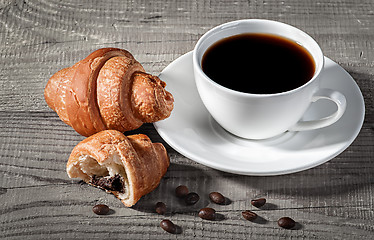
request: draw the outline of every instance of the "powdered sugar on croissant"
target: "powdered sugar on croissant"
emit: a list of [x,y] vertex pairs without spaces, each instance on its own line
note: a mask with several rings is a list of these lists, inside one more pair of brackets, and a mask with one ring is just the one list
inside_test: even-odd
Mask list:
[[105,130],[89,137],[78,144],[73,150],[69,158],[66,169],[70,178],[79,178],[91,185],[105,190],[113,194],[122,201],[124,205],[129,207],[133,205],[144,195],[155,189],[159,184],[162,177],[166,172],[169,165],[169,159],[165,147],[160,143],[152,143],[150,139],[145,135],[141,134],[128,136],[127,137],[118,131],[114,130]]
[[135,129],[139,127],[146,122],[155,122],[169,117],[173,108],[173,96],[165,90],[166,84],[157,77],[146,73],[140,63],[126,50],[115,48],[104,48],[95,51],[87,57],[70,67],[59,71],[51,77],[46,86],[44,94],[48,106],[54,110],[64,122],[71,126],[79,133],[84,136],[88,136],[106,129],[115,129],[123,132]]

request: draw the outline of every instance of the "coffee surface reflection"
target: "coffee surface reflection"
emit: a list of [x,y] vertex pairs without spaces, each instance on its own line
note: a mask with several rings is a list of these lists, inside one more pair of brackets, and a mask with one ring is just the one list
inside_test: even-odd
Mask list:
[[275,35],[263,33],[244,33],[224,38],[210,46],[204,54],[202,60],[202,69],[209,78],[219,84],[230,89],[246,93],[261,94],[269,94],[285,92],[299,87],[306,83],[313,77],[315,69],[315,64],[311,55],[306,49],[297,43],[286,38]]

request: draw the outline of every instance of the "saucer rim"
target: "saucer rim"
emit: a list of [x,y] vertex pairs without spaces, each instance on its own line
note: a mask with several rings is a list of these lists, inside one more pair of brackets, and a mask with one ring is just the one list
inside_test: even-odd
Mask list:
[[[365,116],[365,104],[363,96],[361,91],[355,80],[353,78],[347,71],[338,64],[332,60],[325,56],[324,57],[326,62],[330,61],[334,64],[338,65],[350,79],[348,80],[352,80],[352,84],[357,92],[360,99],[360,103],[362,106],[362,110],[360,118],[361,121],[356,124],[356,128],[354,132],[340,149],[332,154],[326,156],[317,161],[294,168],[278,170],[266,171],[243,171],[239,169],[235,168],[231,168],[229,165],[215,164],[207,160],[203,157],[201,157],[194,153],[189,151],[184,151],[182,146],[175,144],[173,140],[167,136],[169,135],[160,129],[157,122],[153,123],[156,130],[163,140],[176,151],[186,157],[196,162],[208,167],[225,172],[242,175],[255,176],[274,176],[290,174],[310,169],[323,164],[331,160],[346,150],[355,140],[359,134],[362,128],[364,122]],[[192,55],[193,50],[180,56],[172,62],[166,67],[162,70],[159,76],[164,72],[167,71],[175,65],[189,57],[188,55]]]

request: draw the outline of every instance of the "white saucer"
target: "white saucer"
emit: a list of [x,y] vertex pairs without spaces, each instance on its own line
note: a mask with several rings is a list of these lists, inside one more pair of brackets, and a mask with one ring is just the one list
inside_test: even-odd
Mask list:
[[[194,80],[192,64],[192,51],[177,59],[164,69],[159,77],[167,83],[167,90],[173,94],[175,101],[174,110],[169,118],[154,124],[155,128],[163,139],[178,152],[199,163],[222,171],[246,175],[256,175],[260,176],[288,174],[311,168],[326,162],[344,151],[356,138],[363,124],[365,110],[363,96],[358,86],[349,74],[337,64],[327,58],[323,74],[322,87],[340,91],[345,95],[348,103],[346,111],[341,119],[336,123],[328,127],[318,130],[298,132],[287,132],[279,136],[265,140],[248,140],[237,137],[227,132],[218,125],[207,111],[198,94]],[[311,119],[325,116],[334,111],[335,105],[321,100],[311,105],[304,118]]]

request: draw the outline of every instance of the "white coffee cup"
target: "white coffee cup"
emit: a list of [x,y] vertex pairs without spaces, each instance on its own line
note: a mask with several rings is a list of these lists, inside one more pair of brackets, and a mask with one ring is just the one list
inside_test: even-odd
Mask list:
[[[269,20],[255,19],[246,19],[225,23],[210,30],[203,35],[198,41],[193,51],[193,65],[196,84],[199,94],[205,106],[213,118],[225,129],[229,132],[240,137],[248,139],[264,139],[276,136],[287,131],[300,131],[311,130],[326,127],[338,121],[345,111],[346,105],[346,99],[342,93],[329,89],[320,88],[321,72],[324,66],[324,56],[321,49],[314,39],[302,31],[292,26],[279,22]],[[212,80],[203,72],[201,64],[203,56],[207,49],[216,42],[224,38],[244,33],[266,33],[281,36],[291,40],[301,45],[310,53],[314,60],[315,64],[315,71],[312,79],[303,85],[295,89],[284,92],[272,94],[253,94],[236,91],[225,87],[218,84]],[[300,121],[311,103],[321,99],[328,99],[336,104],[337,110],[329,116],[320,119],[308,121]]]

